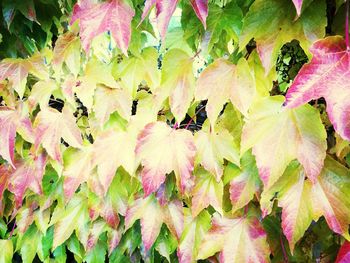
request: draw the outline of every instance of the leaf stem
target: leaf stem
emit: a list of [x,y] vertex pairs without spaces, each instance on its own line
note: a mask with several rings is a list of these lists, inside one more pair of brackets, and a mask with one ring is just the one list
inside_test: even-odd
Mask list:
[[345,20],[346,18],[345,25],[345,36],[347,51],[349,51],[350,50],[349,41],[349,0],[346,0],[346,15]]
[[195,114],[194,114],[186,125],[184,129],[188,129],[190,125],[193,121],[195,117],[196,117],[198,113],[206,107],[206,105],[203,106],[196,111]]
[[284,245],[282,237],[282,233],[280,236],[280,242],[281,246],[284,259],[284,262],[287,263],[288,263],[288,258]]

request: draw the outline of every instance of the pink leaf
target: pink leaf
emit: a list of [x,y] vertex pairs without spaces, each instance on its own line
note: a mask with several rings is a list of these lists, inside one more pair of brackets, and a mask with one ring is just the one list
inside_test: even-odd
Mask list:
[[302,5],[303,4],[303,0],[292,0],[295,6],[298,17],[299,15],[300,17]]
[[33,159],[29,159],[25,161],[21,161],[16,165],[17,169],[11,174],[8,188],[15,196],[16,205],[17,207],[21,206],[23,198],[25,192],[28,188],[37,194],[41,194],[42,192],[41,182],[44,174],[47,160],[46,156],[43,154],[41,154]]
[[143,12],[141,21],[140,23],[143,21],[154,5],[155,5],[156,9],[157,24],[158,28],[158,29],[163,40],[165,40],[165,37],[166,33],[171,17],[174,12],[176,8],[176,6],[179,0],[146,0],[145,5]]
[[199,18],[203,25],[206,30],[206,19],[208,15],[208,0],[191,0],[191,4],[198,18]]
[[93,4],[88,0],[82,0],[80,3],[75,5],[73,11],[73,15],[71,20],[71,24],[79,18],[80,32],[83,47],[87,53],[88,52],[93,38],[98,35],[109,30],[121,51],[126,55],[131,36],[131,21],[135,13],[133,9],[123,0],[111,0],[97,4]]
[[337,256],[336,263],[346,263],[350,262],[350,242],[346,240],[345,241],[341,247],[339,251]]
[[181,191],[189,190],[193,186],[192,174],[196,149],[192,134],[186,130],[176,130],[172,129],[163,122],[155,122],[147,125],[139,135],[137,145],[135,150],[136,154],[141,160],[143,167],[141,174],[143,187],[145,195],[146,196],[156,191],[165,180],[166,175],[174,171],[177,178],[178,184]]
[[292,108],[297,107],[311,100],[324,97],[327,104],[327,112],[330,120],[338,134],[346,140],[350,140],[350,120],[348,117],[350,113],[350,106],[349,102],[350,90],[349,78],[350,74],[350,53],[346,48],[345,41],[339,36],[332,36],[315,42],[310,49],[313,55],[311,62],[303,66],[288,91],[286,96],[286,100],[285,104],[287,108]]

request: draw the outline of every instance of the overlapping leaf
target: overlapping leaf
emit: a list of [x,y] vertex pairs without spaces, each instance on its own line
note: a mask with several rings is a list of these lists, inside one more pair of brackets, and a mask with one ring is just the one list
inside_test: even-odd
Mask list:
[[281,95],[260,100],[252,107],[246,123],[243,129],[241,148],[242,154],[251,147],[255,156],[259,174],[266,188],[268,188],[274,184],[283,173],[288,164],[294,159],[298,159],[300,163],[304,166],[307,176],[314,182],[321,171],[326,153],[326,133],[318,112],[309,105],[307,105],[291,110],[282,108],[284,99]]
[[196,149],[192,134],[186,130],[178,130],[172,129],[163,122],[149,123],[140,134],[138,138],[136,149],[136,154],[141,160],[143,167],[141,174],[143,187],[145,195],[146,197],[151,193],[156,191],[163,182],[165,181],[166,175],[174,171],[178,181],[179,189],[183,192],[192,188],[193,184],[192,172],[194,165],[194,160]]
[[289,89],[286,96],[286,107],[290,108],[299,106],[311,100],[324,97],[327,103],[327,111],[329,118],[333,125],[335,130],[345,139],[350,140],[350,125],[348,115],[350,110],[347,99],[350,91],[348,77],[350,73],[348,65],[349,63],[349,52],[346,48],[345,41],[339,36],[332,36],[316,42],[310,49],[313,55],[311,62],[302,67],[295,80]]
[[126,1],[122,0],[113,0],[101,3],[94,4],[89,0],[84,0],[74,6],[73,14],[71,23],[79,19],[80,31],[80,36],[82,41],[82,45],[86,52],[88,52],[90,48],[92,40],[98,35],[109,30],[121,51],[127,55],[127,50],[131,36],[131,21],[135,13]]

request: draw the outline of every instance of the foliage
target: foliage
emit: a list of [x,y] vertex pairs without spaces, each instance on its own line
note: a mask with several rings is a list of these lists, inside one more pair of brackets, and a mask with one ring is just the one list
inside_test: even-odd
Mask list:
[[349,60],[349,41],[341,36],[346,13],[344,1],[307,0],[182,0],[114,0],[48,1],[44,0],[16,1],[3,0],[2,5],[1,52],[0,81],[0,263],[15,260],[53,262],[102,262],[106,260],[113,262],[193,262],[200,260],[215,262],[345,262],[349,261],[350,183]]

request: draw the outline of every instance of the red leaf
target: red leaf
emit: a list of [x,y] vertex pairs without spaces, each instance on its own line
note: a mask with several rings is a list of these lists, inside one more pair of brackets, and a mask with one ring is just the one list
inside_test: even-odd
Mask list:
[[350,106],[349,102],[350,90],[349,78],[350,74],[350,53],[346,48],[346,44],[342,37],[338,36],[331,36],[319,41],[315,42],[310,49],[313,55],[311,62],[303,66],[299,72],[293,83],[287,92],[285,105],[289,108],[297,107],[311,100],[324,97],[327,104],[327,112],[330,120],[338,134],[345,139],[350,140],[350,120],[348,117],[350,113]]
[[349,241],[345,241],[341,247],[338,253],[337,258],[335,263],[346,263],[350,262],[350,243]]
[[16,165],[17,169],[11,174],[8,188],[15,196],[16,205],[17,207],[21,206],[23,198],[25,192],[28,188],[37,194],[42,194],[42,189],[41,184],[42,180],[45,170],[47,159],[45,155],[41,154],[33,159],[29,159],[25,161],[21,161]]
[[199,18],[203,25],[206,30],[206,19],[208,15],[208,0],[191,0],[191,4],[198,18]]
[[80,3],[75,5],[73,11],[73,15],[71,20],[71,24],[79,18],[80,32],[83,47],[87,53],[88,52],[92,41],[94,37],[108,30],[110,31],[118,46],[125,55],[127,55],[127,51],[131,36],[131,21],[135,13],[133,9],[128,4],[122,0],[111,0],[98,4],[93,4],[88,0],[82,0]]

